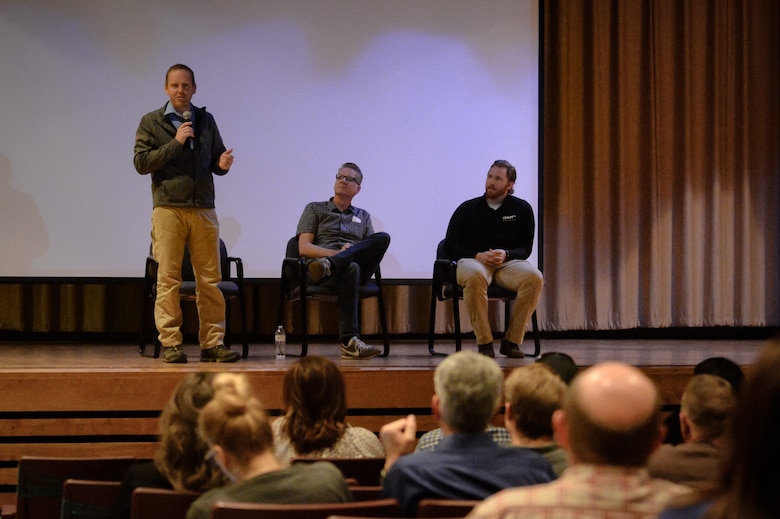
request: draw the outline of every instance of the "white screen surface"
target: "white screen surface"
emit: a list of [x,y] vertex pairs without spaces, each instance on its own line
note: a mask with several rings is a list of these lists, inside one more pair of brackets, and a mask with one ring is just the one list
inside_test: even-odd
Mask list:
[[538,124],[538,8],[536,0],[305,0],[229,2],[139,0],[134,2],[5,0],[0,11],[0,276],[141,277],[149,242],[151,207],[150,177],[136,174],[132,164],[134,134],[141,116],[168,101],[163,89],[166,68],[181,61],[194,69],[198,88],[192,103],[213,113],[227,147],[234,149],[235,164],[227,176],[214,178],[222,236],[231,255],[242,257],[247,277],[278,278],[283,251],[306,202],[330,198],[338,165],[348,161],[358,163],[366,178],[353,204],[370,212],[376,229],[388,232],[393,239],[382,266],[384,278],[429,279],[436,247],[457,204],[483,193],[485,176],[493,159],[507,159],[517,167],[516,195],[530,202],[537,214]]

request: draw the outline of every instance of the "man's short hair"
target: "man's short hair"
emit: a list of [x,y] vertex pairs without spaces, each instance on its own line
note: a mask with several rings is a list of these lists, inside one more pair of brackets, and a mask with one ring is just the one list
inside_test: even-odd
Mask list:
[[[516,169],[511,163],[506,160],[499,159],[494,162],[490,167],[498,167],[505,168],[507,173],[507,178],[509,182],[516,182],[517,172],[516,174]],[[510,188],[508,192],[510,195],[514,193],[514,189]]]
[[344,168],[350,169],[354,171],[356,175],[355,177],[358,185],[362,185],[363,176],[362,172],[358,166],[354,163],[350,162],[346,162],[341,165],[339,169]]
[[474,433],[483,431],[487,426],[496,412],[501,401],[503,377],[502,371],[494,360],[473,351],[460,351],[447,357],[436,369],[434,375],[434,390],[439,399],[442,420],[455,431],[465,433]]
[[175,70],[185,70],[190,73],[192,82],[192,86],[196,86],[194,72],[191,68],[186,65],[182,64],[175,64],[170,67],[166,72],[165,85],[167,86],[170,73]]
[[730,383],[721,377],[706,374],[692,376],[681,398],[681,410],[700,431],[705,441],[722,437],[726,432],[735,403],[734,393]]
[[548,365],[536,363],[514,369],[507,378],[504,387],[505,398],[511,407],[511,413],[516,427],[526,438],[533,439],[553,436],[552,423],[553,412],[562,407],[566,394],[567,386],[561,379]]
[[727,380],[730,384],[735,394],[738,394],[741,387],[745,379],[744,373],[739,365],[732,360],[724,357],[712,357],[702,361],[694,367],[694,375],[707,374],[714,375]]
[[655,447],[661,422],[660,403],[656,393],[656,403],[647,418],[630,428],[612,428],[596,423],[579,401],[577,389],[579,377],[576,377],[570,387],[564,407],[568,425],[570,448],[579,460],[585,463],[602,464],[617,466],[634,467],[645,466],[650,455]]

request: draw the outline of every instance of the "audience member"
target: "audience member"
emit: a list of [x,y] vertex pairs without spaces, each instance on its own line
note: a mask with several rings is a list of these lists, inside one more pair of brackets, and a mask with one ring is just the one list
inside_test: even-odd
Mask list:
[[333,287],[337,290],[337,297],[339,309],[339,332],[342,359],[369,359],[381,353],[379,348],[367,345],[359,337],[359,285],[369,279],[382,260],[390,242],[390,236],[384,232],[374,232],[371,216],[368,212],[352,205],[352,200],[361,190],[363,175],[359,167],[353,163],[345,163],[338,170],[334,187],[334,196],[327,201],[308,203],[304,209],[299,221],[296,233],[298,237],[300,255],[310,260],[307,269],[312,283]]
[[563,380],[566,385],[569,385],[573,379],[579,372],[579,368],[570,355],[560,352],[544,352],[536,362],[547,365]]
[[691,378],[682,396],[679,416],[681,432],[684,442],[678,445],[663,444],[650,458],[648,468],[651,476],[698,488],[715,484],[722,456],[722,449],[727,437],[727,430],[735,402],[735,397],[730,383],[724,379],[713,375],[701,374]]
[[524,200],[512,196],[517,175],[515,167],[506,160],[496,160],[488,171],[483,195],[464,202],[456,209],[450,220],[445,239],[445,248],[449,257],[457,261],[457,284],[463,288],[463,299],[469,314],[476,338],[479,352],[490,357],[494,356],[492,332],[488,317],[487,287],[493,282],[516,293],[506,334],[501,342],[500,353],[512,358],[520,358],[524,356],[518,345],[523,342],[526,328],[539,300],[543,285],[543,277],[540,271],[526,259],[531,255],[535,231],[535,221],[532,207]]
[[469,515],[469,519],[521,517],[525,519],[574,517],[650,519],[656,517],[670,499],[690,491],[687,487],[650,477],[645,466],[650,455],[661,443],[662,437],[658,392],[652,381],[636,368],[620,363],[611,362],[593,366],[576,377],[569,389],[564,408],[553,413],[553,425],[556,440],[567,452],[570,464],[558,480],[547,484],[505,490],[477,505]]
[[541,454],[549,461],[557,475],[561,474],[567,465],[566,452],[553,441],[552,418],[554,412],[563,406],[567,389],[566,385],[560,377],[554,373],[550,367],[544,364],[536,363],[514,369],[507,378],[504,385],[505,405],[505,424],[512,436],[512,445],[529,449]]
[[214,394],[213,381],[214,373],[190,373],[185,376],[176,388],[171,398],[163,409],[160,418],[160,444],[153,461],[136,464],[128,470],[122,482],[122,516],[130,517],[130,503],[133,490],[138,487],[149,487],[203,492],[225,484],[226,480],[220,470],[205,459],[209,447],[197,433],[197,422],[200,411],[212,398]]
[[208,455],[232,483],[206,492],[192,504],[187,514],[187,519],[208,519],[213,504],[217,502],[288,503],[334,503],[351,501],[352,497],[341,472],[333,464],[323,461],[310,464],[296,464],[286,467],[275,457],[273,450],[273,436],[268,418],[260,402],[250,393],[246,376],[242,374],[224,373],[216,376],[214,383],[215,396],[202,410],[198,421],[200,433],[211,447]]
[[548,461],[538,454],[527,449],[499,446],[484,432],[488,423],[496,413],[501,399],[503,376],[501,370],[494,360],[471,351],[461,351],[447,357],[435,370],[432,411],[442,428],[444,437],[435,450],[404,455],[413,450],[416,432],[416,419],[413,414],[383,426],[379,434],[386,451],[385,475],[382,496],[398,499],[404,517],[415,517],[418,501],[425,498],[458,499],[482,499],[504,488],[548,482],[554,479],[555,475]]
[[[735,394],[738,394],[745,377],[741,367],[733,361],[724,357],[712,357],[704,360],[695,366],[694,371],[694,375],[705,374],[715,375],[726,380],[730,383]],[[680,428],[679,413],[679,409],[669,414],[664,423],[667,431],[664,443],[676,445],[683,442],[682,432]]]
[[700,492],[685,505],[665,511],[658,517],[662,519],[775,519],[780,517],[780,476],[777,470],[777,462],[780,458],[780,378],[780,340],[774,339],[758,357],[753,372],[739,391],[719,484],[715,490]]
[[284,463],[289,463],[294,457],[320,457],[343,458],[384,457],[384,448],[375,433],[363,427],[354,427],[346,422],[347,412],[346,391],[342,375],[335,363],[323,357],[309,355],[293,363],[285,374],[283,385],[283,395],[284,415],[272,423],[277,458]]

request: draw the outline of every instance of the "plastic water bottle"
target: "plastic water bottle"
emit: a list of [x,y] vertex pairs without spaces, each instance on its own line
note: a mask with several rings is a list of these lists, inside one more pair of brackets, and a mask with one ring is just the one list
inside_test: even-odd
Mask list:
[[284,329],[282,325],[279,325],[275,332],[275,355],[277,359],[285,359],[286,355],[286,334]]

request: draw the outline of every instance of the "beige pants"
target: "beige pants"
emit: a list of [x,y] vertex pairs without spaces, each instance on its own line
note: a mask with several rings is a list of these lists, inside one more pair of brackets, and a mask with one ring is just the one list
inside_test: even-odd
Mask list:
[[527,260],[511,260],[497,267],[486,265],[472,258],[462,258],[457,265],[457,283],[463,287],[464,298],[478,345],[492,343],[493,337],[488,317],[487,287],[494,281],[498,285],[512,291],[516,291],[517,295],[512,308],[505,339],[518,344],[522,343],[528,322],[538,303],[543,285],[543,277],[540,271]]
[[165,347],[182,344],[182,316],[179,289],[182,278],[182,259],[185,245],[189,246],[191,259],[196,282],[196,303],[199,319],[199,343],[202,349],[207,349],[223,344],[225,329],[225,300],[218,286],[221,279],[219,244],[219,225],[216,211],[212,209],[157,207],[152,212],[152,255],[158,263],[157,292],[154,315],[160,343]]

